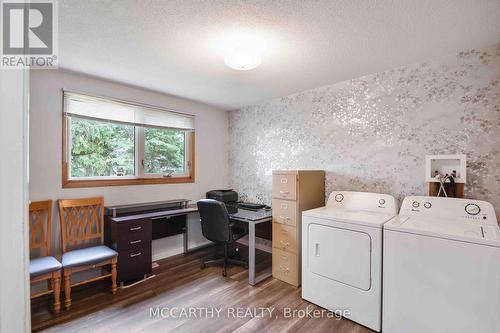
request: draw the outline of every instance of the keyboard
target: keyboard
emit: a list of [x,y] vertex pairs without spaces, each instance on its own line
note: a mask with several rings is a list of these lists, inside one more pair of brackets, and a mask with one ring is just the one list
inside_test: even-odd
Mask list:
[[269,218],[272,216],[272,212],[269,210],[261,210],[255,211],[243,209],[237,209],[239,210],[235,213],[230,215],[231,218],[255,221],[264,219]]
[[238,205],[240,208],[254,210],[258,210],[266,207],[267,206],[263,204],[253,203],[239,203]]

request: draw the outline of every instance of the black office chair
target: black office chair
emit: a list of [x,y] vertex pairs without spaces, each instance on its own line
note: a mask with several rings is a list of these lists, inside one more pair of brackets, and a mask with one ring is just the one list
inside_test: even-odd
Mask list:
[[222,245],[224,249],[224,253],[223,258],[203,261],[200,268],[204,269],[207,265],[218,264],[223,264],[223,276],[227,276],[227,272],[226,269],[228,264],[232,264],[242,266],[246,268],[248,267],[245,261],[236,259],[229,256],[229,245],[246,234],[245,230],[238,227],[235,223],[230,221],[227,209],[224,203],[211,199],[202,199],[197,202],[198,209],[200,214],[200,220],[202,228],[202,232],[205,237],[218,245]]

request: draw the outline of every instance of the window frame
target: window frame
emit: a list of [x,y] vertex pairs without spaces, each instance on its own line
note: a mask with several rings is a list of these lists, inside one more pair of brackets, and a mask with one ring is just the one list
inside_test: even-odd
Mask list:
[[144,128],[139,126],[135,126],[135,176],[99,177],[71,177],[71,122],[71,117],[65,116],[64,95],[63,93],[62,124],[62,188],[73,188],[96,187],[117,186],[140,185],[165,184],[195,183],[195,131],[185,131],[185,167],[187,172],[183,174],[177,174],[167,177],[161,174],[148,174],[144,173],[144,168],[142,164],[144,157],[145,144],[144,139]]

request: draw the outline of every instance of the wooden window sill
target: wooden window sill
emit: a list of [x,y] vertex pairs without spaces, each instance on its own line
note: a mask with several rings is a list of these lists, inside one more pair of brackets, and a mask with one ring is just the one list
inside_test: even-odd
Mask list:
[[145,178],[123,179],[106,179],[98,180],[100,179],[84,180],[63,180],[62,188],[73,188],[96,187],[119,186],[142,185],[165,184],[195,183],[194,177],[166,177],[164,178]]

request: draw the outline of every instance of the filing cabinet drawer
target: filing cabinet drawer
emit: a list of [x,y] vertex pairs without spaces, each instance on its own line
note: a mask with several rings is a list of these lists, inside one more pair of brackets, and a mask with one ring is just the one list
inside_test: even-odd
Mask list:
[[277,223],[273,223],[273,248],[284,250],[295,253],[297,253],[297,232],[295,227],[293,227]]
[[283,281],[289,283],[293,285],[298,286],[298,273],[297,258],[296,254],[291,253],[277,249],[273,249],[273,254],[272,273],[274,277]]
[[292,226],[297,226],[297,202],[295,201],[282,200],[278,199],[272,199],[272,210],[273,222],[285,224]]
[[296,189],[297,185],[296,182],[297,176],[292,174],[273,174],[273,197],[276,198],[296,200]]

